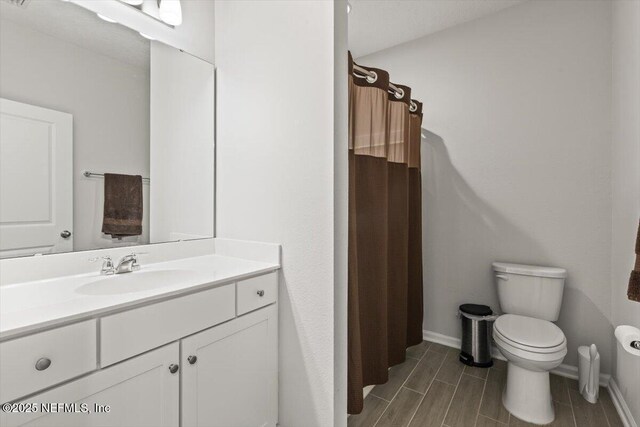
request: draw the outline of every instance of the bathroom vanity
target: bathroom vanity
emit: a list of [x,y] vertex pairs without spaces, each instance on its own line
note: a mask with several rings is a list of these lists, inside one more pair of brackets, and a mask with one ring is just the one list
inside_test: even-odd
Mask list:
[[[42,258],[59,258],[58,262],[89,264],[94,271],[66,276],[1,284],[0,289],[0,399],[4,405],[0,420],[2,426],[40,425],[73,426],[275,426],[277,422],[277,322],[279,251],[278,245],[262,245],[273,255],[243,258],[222,249],[238,247],[218,239],[206,239],[201,242],[183,242],[158,245],[165,254],[158,254],[148,247],[153,262],[145,263],[142,257],[140,270],[124,274],[100,275],[96,264],[87,263],[87,253],[74,253]],[[1,276],[5,282],[20,276],[20,270],[37,260],[31,258],[2,261],[9,270]],[[219,251],[176,259],[167,254],[194,252],[192,247],[212,245],[216,240]],[[114,259],[131,248],[121,248]]]
[[0,2],[2,65],[1,69],[0,118],[2,122],[0,180],[5,183],[0,192],[0,411],[0,426],[275,426],[278,419],[278,278],[280,246],[214,238],[215,210],[215,68],[213,64],[213,2],[189,2],[183,24],[169,25],[148,12],[162,2],[145,2],[144,9],[121,1],[45,0],[34,2]]

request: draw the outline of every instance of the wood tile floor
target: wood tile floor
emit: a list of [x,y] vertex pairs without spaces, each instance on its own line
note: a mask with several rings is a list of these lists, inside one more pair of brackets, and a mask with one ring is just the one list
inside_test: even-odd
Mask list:
[[[374,387],[365,400],[363,413],[348,417],[348,427],[387,427],[391,426],[432,427],[481,427],[534,426],[512,416],[502,405],[501,396],[506,376],[506,362],[495,360],[492,368],[487,369],[468,367],[458,361],[459,351],[439,344],[425,341],[407,350],[407,361],[391,368],[388,382]],[[599,402],[593,405],[585,401],[578,392],[577,381],[551,374],[551,390],[556,410],[556,418],[550,426],[567,427],[622,427],[622,423],[606,389],[601,388]]]

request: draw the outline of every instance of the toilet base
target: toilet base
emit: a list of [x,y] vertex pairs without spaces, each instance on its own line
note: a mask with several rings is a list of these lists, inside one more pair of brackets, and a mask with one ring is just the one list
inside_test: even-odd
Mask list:
[[555,414],[550,389],[549,371],[533,371],[522,368],[510,362],[508,363],[507,382],[503,394],[502,400],[505,407],[510,413],[521,420],[536,424],[549,424],[554,420]]

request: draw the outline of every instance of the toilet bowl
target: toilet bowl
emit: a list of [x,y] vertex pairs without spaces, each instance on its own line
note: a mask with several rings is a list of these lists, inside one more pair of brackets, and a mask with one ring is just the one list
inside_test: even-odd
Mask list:
[[555,415],[550,390],[549,371],[560,365],[567,353],[566,339],[562,331],[554,324],[548,321],[519,315],[507,314],[499,317],[494,324],[493,335],[496,345],[508,362],[507,382],[503,394],[503,403],[506,409],[515,416],[523,420],[537,424],[547,424],[553,422]]
[[508,361],[507,379],[502,399],[504,407],[517,418],[535,424],[547,424],[552,422],[555,417],[550,388],[549,371],[559,366],[567,353],[566,337],[560,328],[553,323],[558,318],[562,299],[566,270],[559,268],[502,263],[494,263],[493,268],[496,278],[501,308],[504,313],[495,320],[493,327],[493,338],[498,349]]

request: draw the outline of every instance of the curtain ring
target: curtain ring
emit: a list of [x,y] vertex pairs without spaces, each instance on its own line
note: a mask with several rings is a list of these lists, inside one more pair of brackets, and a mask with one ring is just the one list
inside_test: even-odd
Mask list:
[[372,70],[368,70],[371,75],[367,75],[366,78],[367,82],[371,84],[375,83],[377,81],[378,77],[378,76],[376,72]]
[[396,99],[402,99],[404,96],[404,90],[402,88],[398,88],[397,91],[395,91],[394,95]]
[[410,104],[409,111],[413,113],[414,112],[416,112],[418,108],[416,103],[413,101],[411,101]]

